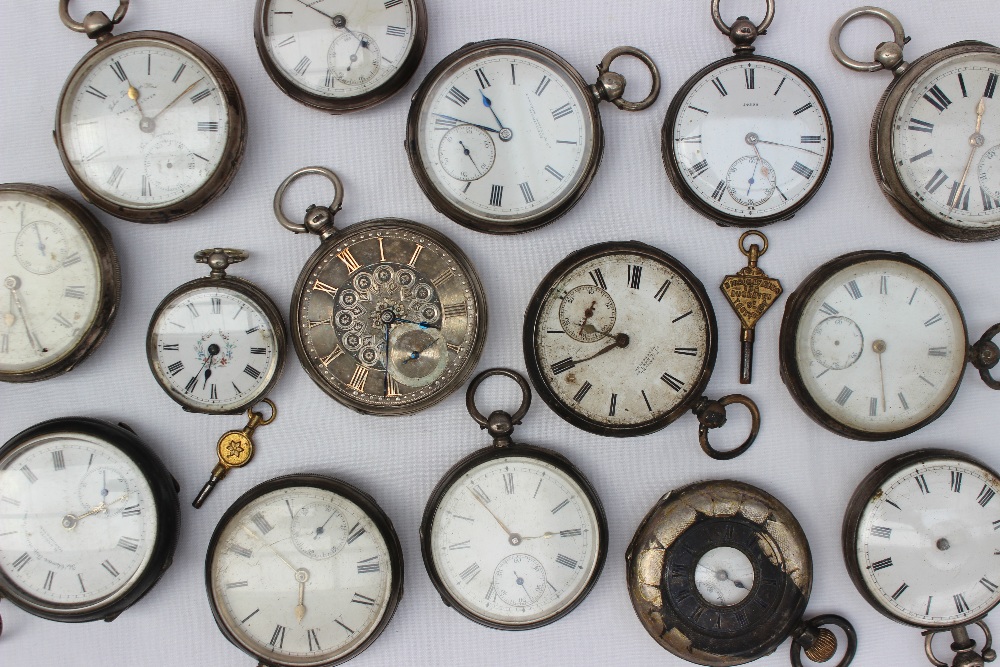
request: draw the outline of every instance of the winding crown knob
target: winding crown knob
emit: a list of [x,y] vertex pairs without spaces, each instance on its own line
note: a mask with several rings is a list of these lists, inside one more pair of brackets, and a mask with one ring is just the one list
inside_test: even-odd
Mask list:
[[833,632],[826,628],[820,628],[812,645],[804,651],[806,656],[813,662],[820,663],[830,660],[836,653],[838,644],[836,637]]

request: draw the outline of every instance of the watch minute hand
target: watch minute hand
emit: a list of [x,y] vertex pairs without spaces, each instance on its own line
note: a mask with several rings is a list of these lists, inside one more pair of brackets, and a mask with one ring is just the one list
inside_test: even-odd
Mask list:
[[969,141],[971,147],[970,154],[965,167],[962,178],[950,201],[949,212],[957,206],[962,193],[977,150],[981,146],[985,143],[983,137],[980,133],[982,121],[985,111],[985,96],[979,102],[976,109],[977,115],[976,128],[973,134],[970,136]]
[[482,125],[466,121],[442,114],[434,113],[433,115],[446,120],[453,121],[457,124],[468,125],[490,132],[499,133],[499,129],[492,128]]
[[205,79],[202,77],[197,80],[190,85],[152,117],[151,119],[156,119],[175,104],[199,83]]
[[758,139],[757,143],[772,145],[780,147],[784,147],[798,150],[813,154],[814,155],[820,156],[821,154],[815,151],[798,146],[768,141],[762,139]]
[[614,342],[608,345],[592,355],[584,358],[574,360],[576,364],[586,361],[591,360],[617,348],[624,348],[628,346],[630,340],[628,334],[620,333],[614,337]]
[[315,11],[332,20],[335,17],[322,11],[313,6],[313,4],[308,3],[303,0],[296,0],[301,4]]
[[298,572],[298,569],[296,568],[279,553],[272,545],[245,526],[241,526],[245,532],[259,542],[266,546],[287,566],[294,572]]

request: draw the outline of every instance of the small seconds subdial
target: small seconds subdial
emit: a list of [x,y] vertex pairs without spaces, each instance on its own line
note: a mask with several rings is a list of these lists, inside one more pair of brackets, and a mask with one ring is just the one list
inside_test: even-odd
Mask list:
[[297,511],[292,520],[292,541],[298,551],[307,557],[318,560],[332,557],[347,543],[349,529],[347,520],[341,510],[330,503],[315,502],[305,505]]

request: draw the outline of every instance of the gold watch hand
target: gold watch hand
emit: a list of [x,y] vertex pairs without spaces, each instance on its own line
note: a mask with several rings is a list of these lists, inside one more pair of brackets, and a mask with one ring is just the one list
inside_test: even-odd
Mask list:
[[985,96],[979,100],[976,110],[977,116],[976,127],[974,132],[969,139],[971,150],[961,179],[956,190],[952,194],[949,204],[949,213],[957,206],[963,192],[966,180],[968,175],[977,150],[985,143],[984,138],[980,132],[982,121],[985,111]]
[[489,512],[508,536],[514,535],[492,510],[488,507],[486,503],[475,490],[469,489],[474,498]]
[[62,525],[65,529],[70,530],[74,529],[79,522],[83,519],[96,514],[107,511],[110,506],[128,499],[127,493],[110,503],[103,502],[84,514],[77,516],[70,514],[65,515],[62,520]]
[[294,572],[298,572],[299,570],[283,557],[272,545],[245,526],[241,526],[245,532],[259,542],[266,546],[286,565]]
[[554,537],[557,533],[550,532],[546,532],[541,535],[537,536],[524,536],[521,538],[522,540],[539,539],[548,539]]
[[[300,580],[299,583],[298,604],[294,610],[297,621],[301,624],[306,614],[307,609],[304,604],[305,580]],[[296,578],[300,579],[299,572],[304,572],[304,570],[296,573]]]
[[204,80],[204,76],[190,85],[169,103],[165,106],[151,118],[151,120],[156,119],[175,104],[199,83]]

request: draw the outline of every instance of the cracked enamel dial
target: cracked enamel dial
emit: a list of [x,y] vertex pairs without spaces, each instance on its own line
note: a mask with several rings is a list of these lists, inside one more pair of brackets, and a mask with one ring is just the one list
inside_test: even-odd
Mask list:
[[94,329],[106,316],[108,293],[117,291],[117,266],[101,259],[98,250],[114,259],[114,252],[88,225],[98,226],[95,220],[86,222],[61,203],[39,193],[24,191],[14,185],[0,189],[0,376],[38,372],[55,365],[82,350]]
[[968,622],[987,613],[1000,602],[1000,563],[995,555],[1000,546],[996,531],[1000,518],[996,496],[1000,488],[995,472],[956,452],[926,450],[905,454],[879,467],[858,489],[846,517],[844,546],[851,575],[858,587],[881,612],[906,623],[923,627],[948,627]]
[[788,308],[782,331],[782,365],[791,368],[792,386],[807,397],[799,402],[825,426],[867,439],[883,439],[903,435],[933,420],[950,403],[961,379],[966,359],[967,335],[963,317],[950,291],[928,268],[901,255],[886,253],[860,253],[832,261],[811,275]]
[[188,408],[204,412],[225,413],[233,412],[253,403],[269,389],[281,368],[283,337],[280,320],[267,308],[240,291],[227,287],[226,280],[172,294],[159,308],[151,324],[147,346],[154,376],[171,398]]
[[228,75],[212,57],[185,40],[170,34],[169,39],[143,35],[158,35],[163,33],[139,33],[120,37],[85,58],[71,76],[61,98],[57,121],[57,143],[66,167],[75,182],[95,204],[116,215],[137,221],[162,222],[190,213],[221,192],[240,163],[242,136],[242,108],[231,108],[231,100],[240,98]]
[[410,0],[264,0],[258,12],[261,23],[259,41],[261,56],[273,65],[268,69],[292,86],[318,98],[350,98],[372,93],[398,73],[415,46],[417,17],[416,2]]
[[150,483],[133,460],[119,448],[90,433],[56,430],[27,439],[0,457],[0,510],[4,518],[0,531],[0,571],[21,593],[43,606],[63,605],[77,609],[110,604],[133,588],[149,564],[157,537],[157,512]]
[[491,231],[514,231],[527,224],[553,219],[572,204],[586,185],[600,143],[594,106],[577,75],[553,54],[532,45],[513,42],[466,48],[445,60],[418,93],[410,113],[410,140],[415,142],[416,152],[411,154],[411,164],[427,195],[446,202],[443,212],[462,224]]
[[809,200],[825,178],[832,153],[832,127],[825,104],[815,85],[801,72],[781,62],[764,58],[724,60],[697,73],[676,96],[663,127],[664,160],[674,185],[699,210],[725,224],[749,226],[787,219]]
[[510,455],[479,462],[457,475],[449,475],[448,485],[437,492],[430,529],[425,561],[434,571],[436,578],[468,617],[495,627],[510,628],[536,627],[564,615],[581,600],[600,571],[600,530],[598,514],[586,492],[573,476],[547,460],[526,456]]
[[292,476],[270,481],[248,492],[225,514],[213,537],[206,562],[209,597],[219,627],[232,643],[270,665],[330,665],[359,653],[381,633],[394,611],[401,589],[401,557],[397,540],[380,509],[358,492],[326,478]]
[[946,58],[925,72],[905,91],[893,118],[891,139],[893,167],[909,197],[933,217],[949,225],[979,231],[1000,230],[1000,174],[994,166],[995,149],[1000,143],[1000,98],[994,100],[1000,69],[1000,54],[986,51],[965,53]]
[[674,420],[704,386],[714,357],[714,316],[699,281],[674,259],[656,249],[640,244],[608,244],[578,250],[552,270],[536,291],[525,320],[525,355],[530,374],[542,398],[561,415],[582,429],[618,435],[632,435],[657,430]]
[[433,405],[460,385],[473,369],[484,343],[486,322],[485,297],[477,275],[460,249],[429,228],[403,221],[387,220],[358,224],[315,254],[301,274],[292,307],[296,349],[303,364],[318,385],[337,400],[362,413],[411,413]]

